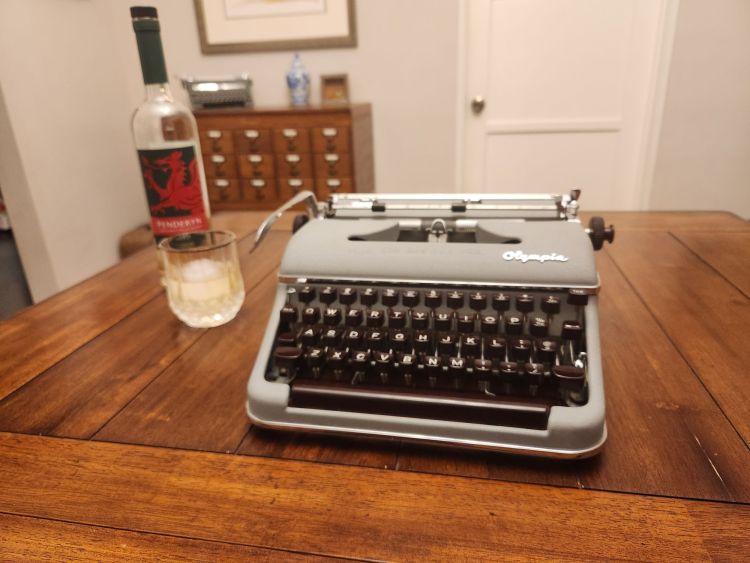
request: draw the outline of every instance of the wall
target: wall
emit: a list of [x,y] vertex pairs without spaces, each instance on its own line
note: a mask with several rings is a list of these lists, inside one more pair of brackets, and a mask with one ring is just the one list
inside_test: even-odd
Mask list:
[[[319,78],[320,74],[348,73],[352,101],[370,102],[373,106],[374,126],[375,178],[378,191],[450,191],[454,189],[456,128],[455,121],[458,38],[458,3],[453,0],[356,0],[358,43],[356,48],[312,50],[300,51],[303,62],[312,76],[312,101],[319,101]],[[284,76],[291,61],[291,52],[203,55],[200,50],[193,4],[186,1],[158,0],[150,3],[158,8],[168,69],[174,93],[184,96],[177,76],[211,77],[247,72],[254,81],[253,95],[257,106],[277,106],[286,104],[288,99]],[[142,89],[132,29],[128,17],[129,0],[112,1],[114,39],[122,58],[122,73],[128,80],[127,92],[132,105],[141,99]]]
[[[37,301],[116,262],[118,236],[147,219],[147,209],[129,130],[131,111],[142,100],[143,88],[129,12],[133,0],[0,0],[0,77],[10,126],[0,132],[0,141],[18,153],[14,169],[5,166],[0,175],[33,297]],[[455,125],[458,4],[452,0],[357,0],[358,48],[302,51],[303,61],[313,76],[312,100],[319,100],[319,74],[348,73],[352,99],[373,103],[376,181],[378,191],[437,191],[454,189],[456,129]],[[284,77],[291,59],[291,52],[202,55],[200,49],[192,1],[159,0],[151,3],[159,9],[168,68],[174,92],[184,99],[178,75],[217,76],[248,72],[254,80],[253,93],[258,106],[278,106],[288,103]]]
[[750,3],[745,0],[719,0],[712,2],[697,0],[680,0],[668,85],[650,203],[652,209],[708,209],[732,211],[745,218],[750,218],[750,72]]
[[27,278],[35,302],[117,262],[117,237],[145,219],[147,211],[128,128],[131,110],[124,95],[121,71],[117,66],[111,31],[106,24],[110,18],[108,3],[73,0],[1,0],[0,8],[0,79],[4,95],[5,125],[0,132],[4,154],[0,177]]

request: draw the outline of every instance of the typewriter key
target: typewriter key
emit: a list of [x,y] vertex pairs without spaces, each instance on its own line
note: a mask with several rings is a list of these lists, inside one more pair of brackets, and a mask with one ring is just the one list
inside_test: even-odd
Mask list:
[[452,313],[439,313],[435,315],[434,322],[435,329],[439,331],[447,331],[451,330],[452,324]]
[[452,386],[455,389],[460,389],[466,373],[466,360],[462,357],[450,357],[448,360],[448,370]]
[[322,345],[331,347],[336,346],[340,343],[342,333],[341,329],[329,328],[322,333],[321,338],[321,343]]
[[364,305],[369,307],[377,302],[378,294],[377,290],[372,288],[367,288],[362,291],[360,298],[360,302]]
[[406,351],[408,344],[408,332],[404,330],[391,330],[390,333],[390,345],[393,350],[400,351]]
[[301,333],[300,338],[301,341],[304,346],[313,346],[317,343],[319,330],[318,327],[308,327]]
[[567,300],[568,304],[579,306],[583,306],[587,305],[589,296],[587,290],[577,289],[570,289]]
[[397,356],[398,366],[398,370],[403,376],[405,385],[410,386],[414,385],[414,380],[413,376],[417,361],[415,354],[400,354]]
[[295,334],[290,332],[286,332],[279,334],[276,345],[279,347],[295,347],[297,344]]
[[296,306],[290,305],[285,305],[280,311],[280,318],[281,322],[290,324],[297,322],[298,318],[298,311]]
[[487,304],[487,299],[485,294],[480,292],[475,292],[470,295],[469,300],[470,307],[476,311],[479,311],[485,308]]
[[342,316],[341,309],[337,308],[326,308],[324,314],[324,323],[330,326],[334,326],[340,323]]
[[315,324],[319,321],[320,317],[320,312],[319,308],[315,307],[308,307],[303,310],[303,321],[308,324]]
[[561,305],[559,297],[553,296],[546,296],[542,301],[541,307],[543,312],[550,316],[554,315],[559,314]]
[[300,349],[296,347],[281,346],[276,348],[274,354],[274,361],[282,376],[291,376],[295,375],[302,353]]
[[500,293],[493,296],[492,303],[493,309],[499,312],[504,312],[509,310],[510,306],[510,298],[507,294]]
[[533,311],[534,307],[534,299],[532,295],[524,294],[516,298],[516,308],[519,312],[524,313],[528,313]]
[[429,317],[426,312],[416,311],[411,311],[411,328],[416,330],[420,330],[427,329],[429,325]]
[[462,333],[469,333],[474,332],[475,324],[475,314],[467,314],[465,315],[459,315],[457,318],[457,330]]
[[415,351],[419,353],[428,353],[432,352],[433,348],[432,338],[431,333],[424,331],[418,331],[415,335],[414,339],[414,343]]
[[402,302],[404,306],[411,308],[416,307],[419,303],[419,293],[414,290],[407,290],[402,293]]
[[556,341],[544,339],[540,339],[535,342],[535,357],[538,361],[549,365],[555,363],[558,350],[558,345]]
[[454,337],[450,334],[446,334],[441,336],[438,340],[438,352],[443,355],[449,356],[453,354],[455,351],[456,342]]
[[481,333],[491,335],[497,334],[499,325],[497,317],[489,315],[482,317],[481,324]]
[[368,347],[372,350],[381,350],[385,347],[386,339],[386,333],[382,330],[372,330],[367,333],[366,339]]
[[363,317],[363,313],[362,309],[356,308],[351,308],[347,313],[345,322],[347,326],[353,327],[357,327],[362,323]]
[[314,300],[316,295],[316,291],[314,287],[309,286],[305,286],[298,290],[298,297],[299,301],[307,304]]
[[475,357],[479,356],[480,352],[481,345],[479,337],[471,335],[465,335],[461,337],[461,354],[465,356],[471,357]]
[[434,290],[429,290],[425,295],[425,305],[428,307],[433,309],[441,306],[442,302],[442,293],[438,291]]
[[453,309],[458,309],[464,306],[464,296],[463,292],[459,291],[452,291],[448,293],[447,300],[447,306]]
[[334,302],[337,296],[337,289],[331,286],[327,286],[322,289],[320,293],[320,301],[326,304],[330,304]]
[[535,337],[545,337],[548,335],[549,327],[549,323],[547,319],[539,317],[536,317],[531,320],[530,325],[530,334]]
[[310,348],[305,355],[305,362],[311,371],[314,378],[316,379],[320,377],[321,373],[321,369],[324,363],[324,350],[320,348]]
[[522,318],[517,316],[512,315],[505,317],[505,334],[510,335],[516,336],[521,335],[523,327],[523,322]]
[[388,324],[389,328],[401,329],[405,327],[406,323],[406,312],[402,310],[391,310],[388,316]]
[[378,352],[374,354],[375,368],[378,374],[381,384],[388,384],[390,374],[393,367],[392,363],[393,361],[393,357],[391,353],[387,352]]
[[382,327],[384,323],[384,315],[382,310],[378,309],[371,309],[367,314],[367,318],[366,323],[368,327]]
[[530,359],[532,347],[532,342],[528,339],[521,338],[512,340],[511,353],[514,361],[523,363]]
[[504,360],[506,356],[506,339],[495,337],[485,339],[485,344],[484,355],[492,359],[499,360]]
[[398,292],[394,289],[386,289],[383,293],[381,300],[382,304],[387,307],[392,307],[398,304],[399,296]]
[[344,305],[349,305],[353,304],[356,300],[357,294],[356,290],[350,287],[346,287],[341,290],[341,292],[339,297],[339,301]]
[[362,343],[364,335],[362,330],[353,328],[354,329],[347,330],[344,337],[345,343],[349,348],[355,348],[359,347]]

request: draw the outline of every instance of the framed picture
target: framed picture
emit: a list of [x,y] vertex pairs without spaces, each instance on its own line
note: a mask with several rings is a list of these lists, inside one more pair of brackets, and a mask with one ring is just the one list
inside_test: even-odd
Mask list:
[[321,75],[321,100],[323,104],[349,103],[349,98],[348,78],[346,74],[337,74],[335,75]]
[[356,46],[356,34],[354,0],[194,0],[202,53],[206,54],[236,52],[295,50],[346,47]]

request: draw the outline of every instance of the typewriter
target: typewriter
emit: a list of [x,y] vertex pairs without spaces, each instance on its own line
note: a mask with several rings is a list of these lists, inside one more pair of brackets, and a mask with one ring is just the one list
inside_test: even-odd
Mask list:
[[295,216],[294,231],[283,256],[273,312],[248,383],[247,414],[256,425],[275,429],[374,436],[560,458],[588,457],[598,452],[606,440],[605,407],[597,311],[598,277],[592,252],[614,239],[614,228],[596,216],[585,229],[578,218],[580,190],[566,195],[528,194],[424,195],[342,194],[319,204],[311,192],[302,192],[268,217],[255,236],[258,244],[275,220],[293,206],[304,206],[306,214]]

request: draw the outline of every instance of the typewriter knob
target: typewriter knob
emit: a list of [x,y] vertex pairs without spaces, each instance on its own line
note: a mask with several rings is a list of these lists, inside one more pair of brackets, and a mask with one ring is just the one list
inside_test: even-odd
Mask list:
[[613,225],[606,227],[603,218],[598,216],[590,218],[588,229],[587,227],[586,232],[590,237],[595,250],[600,250],[605,242],[613,243],[615,234],[615,230]]

